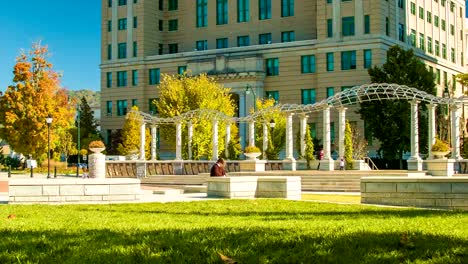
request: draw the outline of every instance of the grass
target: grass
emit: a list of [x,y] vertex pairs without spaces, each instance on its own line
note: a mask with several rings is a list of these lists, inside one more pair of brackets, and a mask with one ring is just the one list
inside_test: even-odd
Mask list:
[[222,263],[219,253],[229,257],[240,263],[468,263],[468,213],[409,209],[380,208],[376,207],[268,199],[252,200],[226,200],[160,204],[72,205],[49,206],[45,205],[0,205],[0,263]]
[[321,194],[302,194],[302,200],[320,201],[322,202],[343,203],[348,203],[359,204],[361,199],[360,195],[353,195],[341,194],[337,195]]

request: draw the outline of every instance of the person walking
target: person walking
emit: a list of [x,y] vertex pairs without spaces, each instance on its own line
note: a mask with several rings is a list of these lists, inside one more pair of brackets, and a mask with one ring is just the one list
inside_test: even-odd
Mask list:
[[320,162],[323,158],[324,154],[323,149],[321,149],[318,156],[319,161],[317,169],[318,171],[320,168]]
[[345,163],[343,158],[341,158],[340,161],[339,165],[340,163],[340,170],[344,170],[344,167]]

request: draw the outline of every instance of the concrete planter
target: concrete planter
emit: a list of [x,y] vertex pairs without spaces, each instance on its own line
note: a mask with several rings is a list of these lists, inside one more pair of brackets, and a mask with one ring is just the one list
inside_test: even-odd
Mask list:
[[251,160],[239,161],[240,171],[243,172],[261,172],[265,171],[265,167],[266,161],[264,160],[253,159],[255,160]]
[[433,176],[446,176],[450,177],[453,176],[454,172],[454,164],[455,160],[453,159],[429,159],[425,161],[425,162],[427,166],[427,172]]

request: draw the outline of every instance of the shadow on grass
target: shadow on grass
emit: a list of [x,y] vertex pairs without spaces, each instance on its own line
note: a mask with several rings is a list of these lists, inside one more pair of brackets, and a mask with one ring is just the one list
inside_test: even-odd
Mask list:
[[468,241],[445,236],[426,235],[421,233],[409,234],[411,249],[400,244],[401,234],[392,232],[375,233],[371,232],[340,233],[332,232],[325,234],[306,234],[289,230],[247,227],[242,229],[205,228],[188,230],[176,229],[167,229],[159,231],[126,231],[118,232],[107,230],[88,230],[80,232],[56,231],[45,232],[13,231],[5,230],[0,232],[0,263],[173,263],[221,263],[217,252],[221,253],[232,258],[240,263],[391,263],[414,262],[447,263],[468,263]]

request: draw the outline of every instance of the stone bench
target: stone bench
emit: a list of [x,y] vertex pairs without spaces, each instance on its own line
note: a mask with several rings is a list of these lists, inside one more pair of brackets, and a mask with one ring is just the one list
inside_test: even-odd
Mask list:
[[299,200],[301,199],[301,178],[297,176],[231,176],[229,177],[210,177],[207,181],[207,193],[208,197],[239,198],[281,198]]
[[140,180],[136,179],[122,178],[117,179],[9,179],[9,203],[13,204],[28,203],[28,204],[35,203],[107,203],[129,201],[136,201],[140,200],[141,196]]

